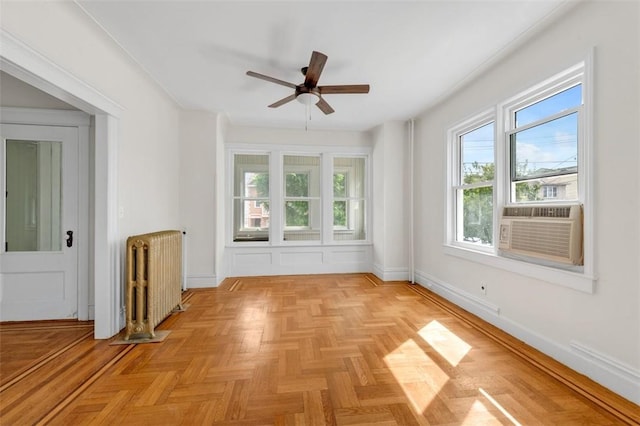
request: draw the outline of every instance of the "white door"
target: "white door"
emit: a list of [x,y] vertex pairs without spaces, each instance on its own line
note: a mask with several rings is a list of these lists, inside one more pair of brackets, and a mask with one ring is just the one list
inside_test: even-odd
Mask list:
[[2,143],[0,162],[2,169],[0,180],[5,196],[1,202],[3,243],[0,254],[0,321],[77,318],[78,306],[78,253],[76,244],[78,224],[78,129],[73,127],[17,125],[1,124],[0,129]]

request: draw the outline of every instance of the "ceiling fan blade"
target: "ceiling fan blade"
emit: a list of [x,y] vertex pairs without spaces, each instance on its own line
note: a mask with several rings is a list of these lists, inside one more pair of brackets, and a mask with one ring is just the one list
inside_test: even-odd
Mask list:
[[294,84],[268,76],[258,73],[252,71],[248,71],[245,73],[249,76],[253,77],[274,83],[295,89],[296,85]]
[[364,94],[369,93],[370,87],[368,84],[362,84],[360,85],[340,85],[322,86],[318,86],[319,94]]
[[333,113],[334,109],[322,98],[320,98],[316,105],[323,112],[327,115]]
[[313,50],[309,65],[306,72],[304,85],[309,88],[315,88],[317,84],[323,69],[327,60],[327,56],[322,53]]
[[268,106],[268,107],[272,108],[276,108],[289,102],[295,99],[296,98],[296,94],[292,94],[292,95],[286,97]]

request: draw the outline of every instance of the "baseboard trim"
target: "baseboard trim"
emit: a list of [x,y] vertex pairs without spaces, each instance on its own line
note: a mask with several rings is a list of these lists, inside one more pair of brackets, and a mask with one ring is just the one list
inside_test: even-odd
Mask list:
[[629,366],[624,364],[617,360],[609,356],[576,341],[570,341],[570,349],[583,359],[591,367],[587,375],[597,380],[604,381],[607,377],[601,377],[603,373],[609,375],[613,374],[618,377],[621,377],[627,384],[627,388],[620,394],[636,394],[640,399],[640,372]]
[[408,268],[404,267],[388,268],[384,268],[378,264],[373,264],[373,274],[383,281],[410,281],[410,274]]
[[492,315],[499,315],[500,311],[499,306],[488,302],[477,297],[472,294],[445,283],[430,275],[416,270],[415,275],[415,281],[449,300],[460,301],[462,306],[469,305],[469,304],[486,312]]
[[[618,394],[535,348],[531,346],[473,313],[466,310],[455,302],[448,299],[447,295],[436,294],[435,289],[442,291],[442,286],[432,284],[433,290],[426,288],[426,284],[418,283],[422,285],[409,285],[409,288],[485,335],[526,361],[567,386],[622,421],[628,424],[640,424],[640,417],[638,406],[633,402]],[[423,280],[425,274],[419,274]]]

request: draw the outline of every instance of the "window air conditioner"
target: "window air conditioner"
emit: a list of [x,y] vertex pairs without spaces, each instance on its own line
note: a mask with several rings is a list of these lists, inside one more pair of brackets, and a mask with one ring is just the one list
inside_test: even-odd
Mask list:
[[500,223],[499,248],[506,255],[510,254],[527,256],[572,265],[583,265],[583,254],[582,243],[583,239],[582,210],[581,204],[553,206],[514,206],[504,207]]

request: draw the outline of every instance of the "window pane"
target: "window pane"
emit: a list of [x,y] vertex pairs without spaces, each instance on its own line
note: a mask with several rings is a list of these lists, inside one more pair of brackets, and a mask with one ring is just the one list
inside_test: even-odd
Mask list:
[[[351,197],[352,198],[364,198],[365,194],[365,158],[359,157],[352,158],[334,157],[334,197],[343,198]],[[344,175],[344,180],[339,180],[343,178],[336,178],[336,174]]]
[[495,168],[494,165],[494,123],[492,122],[465,134],[460,137],[461,147],[461,163],[462,183],[470,184],[470,183],[490,181],[493,180]]
[[233,241],[269,241],[269,223],[270,219],[269,215],[268,204],[267,200],[246,200],[236,199],[234,202],[234,228]]
[[309,174],[303,172],[301,173],[286,173],[286,190],[285,192],[287,197],[309,197]]
[[320,201],[307,201],[289,200],[285,202],[285,227],[283,237],[284,241],[317,241],[321,239],[320,230],[319,226],[314,226],[313,221],[313,217],[320,217]]
[[578,122],[577,112],[568,115],[511,135],[512,175],[514,181],[536,178],[540,179],[547,177],[577,173],[578,146],[577,142]]
[[319,197],[320,191],[320,157],[316,156],[301,156],[285,155],[283,159],[284,163],[285,189],[285,197]]
[[[269,181],[268,177],[269,155],[251,154],[234,154],[234,168],[235,172],[234,183],[234,196],[238,197],[242,196],[269,197]],[[254,195],[249,195],[250,192]]]
[[347,197],[347,173],[334,173],[333,180],[333,185],[334,197],[338,197],[343,198]]
[[514,182],[513,186],[515,193],[515,202],[544,201],[544,200],[557,201],[578,200],[578,177],[577,173],[562,175]]
[[309,227],[309,201],[285,201],[285,226],[292,227],[290,226],[301,227]]
[[244,193],[245,197],[269,197],[269,177],[268,173],[245,172],[244,177]]
[[[365,225],[365,204],[364,200],[349,200],[347,201],[338,201],[334,202],[334,224],[333,239],[337,241],[354,240],[366,240]],[[338,222],[340,219],[340,225]]]
[[577,85],[522,109],[515,113],[516,128],[522,126],[574,107],[581,105],[582,99],[581,85]]
[[467,242],[483,245],[492,245],[493,231],[493,188],[489,186],[485,187],[459,190],[462,191],[462,210],[463,218],[462,241]]
[[333,221],[334,227],[347,227],[347,201],[334,201],[333,208],[333,215],[334,219]]
[[62,143],[58,141],[40,141],[6,140],[6,202],[5,207],[6,251],[12,252],[37,251],[59,251],[62,246]]
[[265,154],[235,154],[234,159],[234,178],[233,241],[268,241],[270,216],[269,207],[269,176],[268,172],[269,162],[269,156]]

